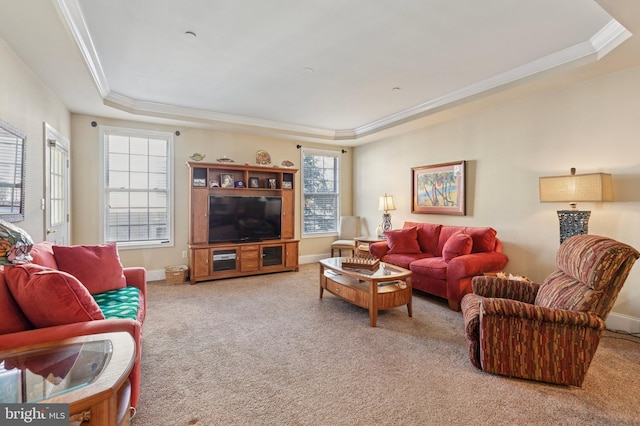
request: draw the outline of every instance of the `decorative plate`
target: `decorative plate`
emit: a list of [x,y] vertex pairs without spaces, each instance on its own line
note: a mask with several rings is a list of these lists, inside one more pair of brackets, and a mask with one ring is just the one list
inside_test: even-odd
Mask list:
[[235,161],[225,156],[222,157],[217,159],[216,161],[223,163],[231,163]]
[[263,150],[260,150],[256,152],[256,163],[260,165],[266,165],[271,164],[271,158],[268,152],[267,152]]
[[288,160],[285,160],[281,162],[281,165],[286,168],[290,168],[294,166],[294,163]]
[[195,152],[197,153],[192,154],[189,158],[195,161],[201,161],[207,156],[202,154]]

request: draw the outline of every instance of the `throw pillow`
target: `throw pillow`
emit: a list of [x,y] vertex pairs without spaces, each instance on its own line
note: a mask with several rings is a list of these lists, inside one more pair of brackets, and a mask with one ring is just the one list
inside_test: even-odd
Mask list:
[[4,266],[0,266],[0,334],[5,334],[28,330],[33,328],[12,296],[5,279]]
[[490,252],[494,251],[496,239],[497,231],[490,227],[479,228],[477,227],[465,227],[465,232],[471,236],[473,240],[473,247],[472,249],[473,253],[484,252]]
[[53,250],[57,264],[59,269],[72,275],[85,285],[91,294],[96,294],[126,287],[126,282],[115,242],[101,245],[89,246],[80,245],[74,246],[53,246]]
[[93,320],[104,319],[104,315],[83,284],[71,275],[64,272],[54,270],[35,264],[21,264],[5,268],[5,277],[9,290],[27,318],[35,327],[40,328]]
[[443,251],[442,255],[444,260],[448,261],[458,256],[470,254],[472,250],[473,241],[470,235],[464,233],[459,231],[452,235],[445,243],[443,247]]
[[406,254],[419,254],[421,251],[417,238],[417,229],[413,227],[395,230],[385,231],[385,235],[389,248],[388,254],[395,254],[399,253]]
[[32,260],[30,253],[33,242],[29,234],[22,229],[10,223],[0,220],[0,265],[9,265],[28,262]]

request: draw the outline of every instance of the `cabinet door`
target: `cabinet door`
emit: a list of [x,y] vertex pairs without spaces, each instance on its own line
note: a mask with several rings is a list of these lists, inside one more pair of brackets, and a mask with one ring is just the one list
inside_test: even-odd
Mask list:
[[209,257],[210,249],[193,249],[192,252],[193,262],[192,260],[191,272],[195,278],[200,277],[205,277],[210,275],[210,264]]
[[208,219],[208,198],[209,192],[207,188],[192,188],[191,211],[191,244],[201,244],[208,243],[208,230],[209,226]]
[[284,244],[279,244],[277,245],[265,245],[261,246],[261,269],[277,268],[281,268],[284,264]]
[[285,248],[285,267],[298,267],[298,242],[292,242],[290,243],[286,243]]
[[295,213],[294,202],[294,191],[292,190],[286,189],[282,191],[282,239],[290,239],[294,238],[294,228],[295,218],[294,211]]

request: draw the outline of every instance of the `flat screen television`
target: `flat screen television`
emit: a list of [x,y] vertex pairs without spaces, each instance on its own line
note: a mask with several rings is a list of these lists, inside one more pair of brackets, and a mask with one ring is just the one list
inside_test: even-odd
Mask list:
[[281,239],[282,197],[210,195],[209,200],[209,243],[231,242],[235,243],[242,242],[256,242],[273,239]]

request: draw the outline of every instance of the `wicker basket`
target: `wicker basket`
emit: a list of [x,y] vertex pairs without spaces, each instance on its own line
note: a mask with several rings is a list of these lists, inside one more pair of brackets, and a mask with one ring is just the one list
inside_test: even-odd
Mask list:
[[166,282],[171,284],[176,283],[182,283],[186,281],[187,277],[188,267],[185,265],[173,265],[165,267]]

